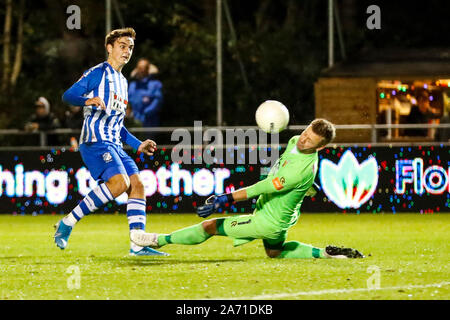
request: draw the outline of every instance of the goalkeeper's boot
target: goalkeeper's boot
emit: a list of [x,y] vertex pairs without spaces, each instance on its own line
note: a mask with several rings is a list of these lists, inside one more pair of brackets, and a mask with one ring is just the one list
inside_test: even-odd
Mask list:
[[61,220],[54,226],[56,230],[56,231],[54,235],[54,240],[56,244],[59,248],[63,250],[67,247],[68,240],[72,230],[72,227],[65,224],[64,224],[63,220]]
[[330,245],[325,248],[325,256],[332,258],[342,259],[349,258],[364,258],[364,255],[357,250],[356,249],[340,247]]
[[158,243],[158,238],[159,234],[155,233],[135,232],[130,234],[130,240],[135,244],[139,246],[145,247],[158,248],[160,247]]
[[131,248],[130,249],[129,255],[132,256],[169,256],[169,254],[167,253],[158,251],[151,248],[147,246],[146,246],[139,250],[135,250]]

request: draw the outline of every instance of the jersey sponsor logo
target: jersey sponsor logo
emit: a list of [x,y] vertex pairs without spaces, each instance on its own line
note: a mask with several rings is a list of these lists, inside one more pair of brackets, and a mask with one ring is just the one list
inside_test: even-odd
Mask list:
[[125,109],[126,111],[128,101],[116,93],[115,92],[111,92],[111,98],[112,98],[110,106],[111,106],[111,110],[122,113],[125,113]]
[[236,222],[238,221],[232,221],[231,223],[231,227],[235,227],[237,225],[241,225],[250,224],[252,220],[250,219],[246,221]]
[[108,163],[108,162],[112,161],[112,157],[110,153],[108,152],[107,152],[102,155],[104,162]]
[[[283,189],[283,184],[280,180],[280,178],[276,177],[276,178],[272,180],[272,182],[276,190],[279,190]],[[285,182],[284,176],[283,178],[282,176],[283,182]]]

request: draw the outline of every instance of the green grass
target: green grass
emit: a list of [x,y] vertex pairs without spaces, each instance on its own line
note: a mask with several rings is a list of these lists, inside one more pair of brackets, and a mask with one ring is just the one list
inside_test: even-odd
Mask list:
[[[358,249],[369,256],[365,259],[330,260],[326,259],[294,260],[271,259],[266,257],[260,240],[233,249],[231,239],[223,237],[215,237],[198,246],[173,245],[162,248],[172,256],[166,257],[129,257],[128,227],[125,215],[97,215],[93,214],[81,221],[74,229],[67,249],[62,251],[53,244],[53,226],[62,216],[22,216],[0,215],[0,299],[215,299],[219,298],[246,299],[450,299],[449,272],[450,214],[425,215],[413,214],[344,215],[340,214],[303,214],[297,225],[290,230],[288,238],[322,247],[331,244],[350,246]],[[148,230],[165,233],[200,222],[200,218],[191,214],[162,215],[148,214]],[[372,274],[367,272],[370,265],[379,268],[381,290],[367,290],[367,281]],[[72,265],[80,270],[80,288],[69,290],[68,285],[74,276],[69,272]],[[332,289],[345,289],[340,292],[326,291]],[[441,287],[425,286],[444,283]]]

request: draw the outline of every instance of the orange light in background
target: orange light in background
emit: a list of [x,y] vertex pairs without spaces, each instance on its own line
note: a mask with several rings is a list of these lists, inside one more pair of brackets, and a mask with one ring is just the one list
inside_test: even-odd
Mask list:
[[450,79],[440,79],[436,81],[436,85],[442,87],[450,87]]

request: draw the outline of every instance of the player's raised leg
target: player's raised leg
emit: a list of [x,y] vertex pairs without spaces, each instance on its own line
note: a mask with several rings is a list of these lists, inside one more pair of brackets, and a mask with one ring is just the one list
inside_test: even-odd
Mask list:
[[363,258],[364,256],[357,250],[350,248],[346,248],[334,246],[328,246],[325,248],[318,248],[311,245],[302,243],[297,241],[284,242],[285,238],[286,237],[274,240],[267,239],[263,240],[264,245],[267,255],[272,258],[294,258],[298,259],[319,258],[336,258],[340,259],[345,258]]
[[138,233],[130,234],[130,239],[136,244],[142,246],[149,246],[154,248],[158,248],[168,244],[173,244],[194,245],[202,243],[214,235],[222,235],[217,232],[216,223],[218,219],[211,219],[198,224],[194,225],[175,231],[170,234],[144,233]]
[[315,247],[307,244],[301,243],[297,241],[293,241],[285,242],[286,237],[285,233],[282,238],[271,240],[273,239],[264,239],[263,242],[266,253],[268,257],[275,258],[326,258],[325,249]]
[[194,245],[202,243],[214,235],[227,236],[234,239],[234,246],[246,243],[254,239],[258,238],[257,232],[258,224],[255,220],[254,215],[241,215],[243,216],[210,219],[198,224],[175,231],[170,234],[144,233],[135,234],[130,238],[135,244],[157,248],[169,244],[173,244]]
[[[127,215],[130,232],[130,239],[133,235],[145,233],[146,223],[146,200],[144,187],[138,173],[130,175],[130,186],[127,192],[128,196],[127,209]],[[130,255],[137,256],[162,255],[169,255],[166,253],[160,252],[147,246],[139,246],[132,242],[130,244]]]
[[105,183],[100,184],[90,192],[85,197],[73,210],[55,225],[56,229],[54,239],[57,246],[62,249],[65,249],[68,243],[68,240],[72,230],[76,223],[80,221],[84,216],[88,215],[115,198],[127,190],[130,184],[128,176],[121,174],[115,174]]

